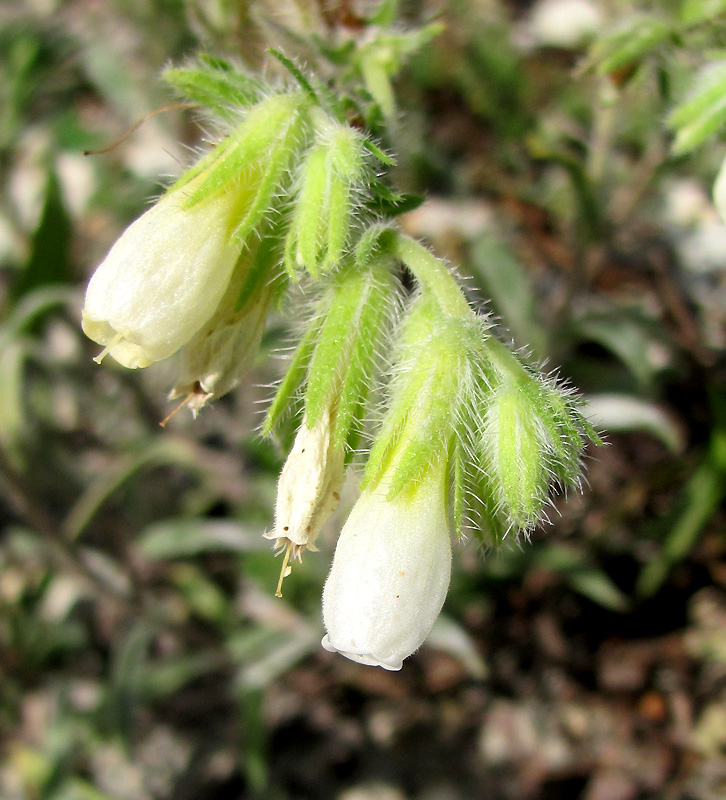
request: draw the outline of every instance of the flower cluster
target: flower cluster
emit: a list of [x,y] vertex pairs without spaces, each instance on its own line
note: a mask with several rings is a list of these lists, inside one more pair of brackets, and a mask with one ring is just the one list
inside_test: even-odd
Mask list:
[[[263,433],[271,436],[290,405],[300,409],[298,433],[279,479],[274,528],[266,535],[285,556],[277,592],[294,559],[315,548],[319,533],[338,505],[346,469],[357,454],[367,452],[360,496],[342,529],[323,596],[324,648],[365,664],[395,669],[424,642],[442,607],[450,581],[452,534],[472,533],[489,546],[499,545],[508,533],[530,532],[543,518],[554,487],[579,486],[581,455],[587,438],[597,440],[569,391],[525,362],[493,336],[490,322],[470,305],[450,269],[417,242],[402,234],[392,219],[405,205],[373,169],[392,162],[352,116],[284,60],[298,80],[294,89],[273,90],[228,65],[207,61],[165,73],[179,91],[215,112],[227,131],[220,141],[121,236],[89,282],[82,329],[114,359],[132,369],[176,355],[179,371],[171,396],[184,397],[194,411],[233,388],[253,361],[269,314],[291,282],[306,281],[316,291],[314,307],[264,422]],[[404,268],[415,278],[416,289],[406,292],[398,278]]]

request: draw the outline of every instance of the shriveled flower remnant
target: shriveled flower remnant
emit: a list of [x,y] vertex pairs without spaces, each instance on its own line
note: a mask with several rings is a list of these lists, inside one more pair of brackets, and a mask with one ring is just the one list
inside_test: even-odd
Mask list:
[[[195,413],[210,400],[232,390],[253,361],[270,311],[280,305],[290,286],[303,281],[315,298],[298,344],[265,419],[262,433],[271,436],[290,407],[299,415],[299,431],[279,479],[274,528],[266,535],[284,555],[278,591],[294,560],[315,548],[321,530],[338,506],[347,466],[352,462],[363,466],[362,493],[344,523],[323,595],[324,648],[358,662],[394,670],[425,641],[444,603],[451,572],[452,537],[470,533],[488,547],[497,547],[507,535],[531,531],[541,520],[554,488],[579,485],[581,453],[588,438],[598,441],[569,390],[521,359],[493,335],[489,321],[469,304],[453,272],[419,243],[401,233],[394,218],[411,203],[387,185],[381,172],[394,162],[380,144],[393,111],[385,85],[374,84],[356,101],[354,92],[341,104],[330,90],[279,56],[292,75],[291,87],[272,87],[232,66],[208,59],[164,73],[180,93],[216,114],[227,134],[122,235],[89,283],[83,315],[84,332],[121,365],[135,369],[175,355],[179,371],[171,396],[184,398]],[[404,267],[416,280],[415,290],[406,292],[398,279]],[[373,80],[371,69],[362,69],[360,80]]]

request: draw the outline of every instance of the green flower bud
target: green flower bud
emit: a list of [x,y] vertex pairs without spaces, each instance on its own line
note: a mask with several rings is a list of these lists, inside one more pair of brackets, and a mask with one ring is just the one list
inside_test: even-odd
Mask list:
[[302,164],[299,175],[299,188],[286,245],[285,261],[288,272],[293,276],[301,269],[306,269],[314,278],[339,264],[348,243],[350,223],[356,207],[360,206],[359,194],[363,190],[365,175],[365,149],[363,136],[348,126],[326,118],[318,126],[316,143],[309,151]]
[[546,448],[545,433],[534,405],[515,381],[505,381],[495,389],[486,413],[482,450],[485,470],[494,489],[496,500],[513,525],[525,530],[533,527],[540,518],[549,487],[546,469]]

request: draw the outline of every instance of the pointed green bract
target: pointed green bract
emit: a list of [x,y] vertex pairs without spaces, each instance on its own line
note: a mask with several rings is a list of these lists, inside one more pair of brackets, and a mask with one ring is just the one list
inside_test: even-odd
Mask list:
[[240,109],[244,109],[259,101],[264,94],[265,88],[262,81],[219,59],[200,58],[200,62],[181,67],[171,67],[164,70],[162,74],[163,79],[191,101],[212,111],[223,119],[233,119],[239,116]]
[[292,359],[269,408],[262,427],[262,433],[266,436],[271,435],[273,429],[288,407],[295,393],[304,380],[314,349],[318,330],[318,325],[310,324],[307,329],[296,349]]

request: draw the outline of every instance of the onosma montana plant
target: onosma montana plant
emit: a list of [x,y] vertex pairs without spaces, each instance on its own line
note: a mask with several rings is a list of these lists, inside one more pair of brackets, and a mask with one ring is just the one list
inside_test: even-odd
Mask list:
[[[323,597],[324,647],[359,662],[396,670],[426,639],[443,605],[450,578],[453,536],[469,532],[488,546],[498,546],[506,536],[531,531],[541,520],[554,489],[579,486],[583,447],[588,438],[598,441],[570,391],[523,360],[493,336],[490,322],[469,304],[453,271],[420,243],[404,235],[394,221],[409,199],[396,193],[384,175],[394,160],[383,148],[396,113],[389,80],[393,68],[368,41],[344,83],[304,74],[284,56],[274,54],[290,73],[289,82],[273,84],[229,64],[208,58],[163,73],[177,91],[206,111],[225,134],[122,235],[89,281],[83,313],[83,331],[104,348],[97,360],[109,357],[132,369],[174,356],[179,372],[171,392],[197,413],[205,404],[234,388],[254,359],[268,316],[294,283],[313,286],[315,302],[262,428],[269,437],[293,401],[300,409],[298,433],[279,480],[274,529],[267,534],[283,557],[280,583],[305,550],[315,551],[319,532],[338,504],[345,472],[362,436],[367,443],[360,497],[342,529]],[[415,280],[415,290],[405,291],[399,279],[404,267]],[[371,396],[385,398],[385,408],[371,408]],[[418,31],[418,42],[432,33]]]

